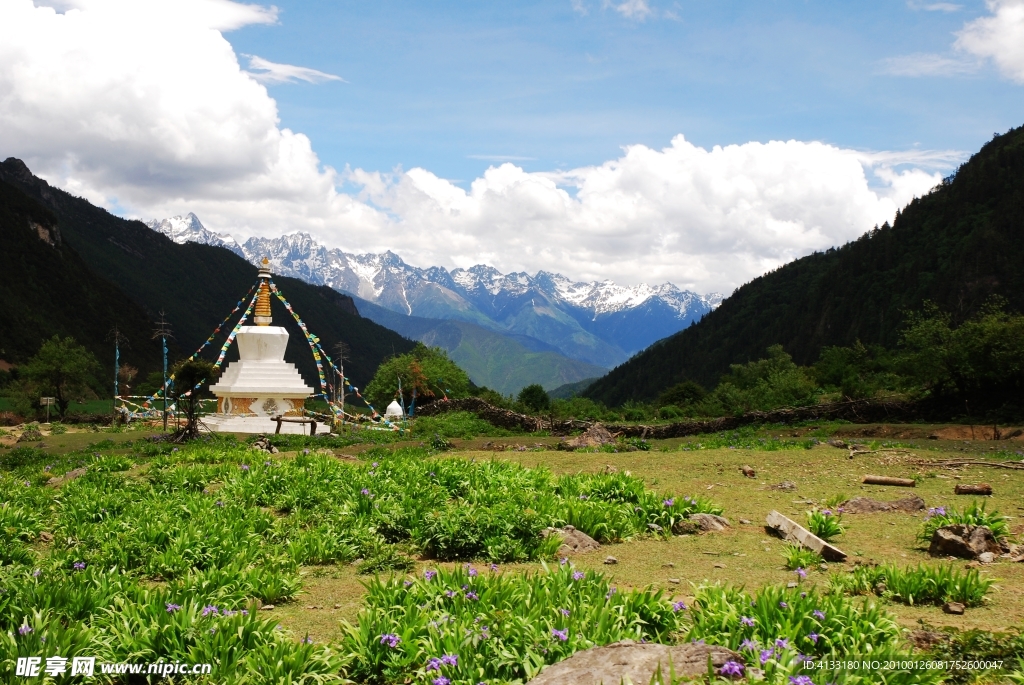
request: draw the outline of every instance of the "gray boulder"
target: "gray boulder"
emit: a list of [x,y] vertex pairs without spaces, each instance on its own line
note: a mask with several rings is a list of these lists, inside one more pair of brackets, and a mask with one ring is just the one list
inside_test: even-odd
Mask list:
[[952,556],[962,558],[973,559],[986,552],[990,552],[996,555],[1001,554],[1003,550],[990,529],[985,526],[972,526],[960,524],[952,524],[940,528],[935,531],[932,537],[929,549],[929,553],[934,556]]
[[542,538],[554,534],[559,535],[562,539],[562,544],[559,548],[557,554],[564,556],[589,552],[600,549],[601,545],[594,539],[570,525],[567,525],[563,528],[548,528],[540,532]]
[[690,515],[689,520],[693,523],[703,532],[716,532],[724,530],[730,525],[727,519],[721,516],[703,513],[699,513]]
[[618,685],[627,681],[639,685],[651,682],[652,677],[660,667],[663,676],[667,679],[670,672],[669,663],[678,678],[690,678],[707,675],[709,656],[713,667],[717,670],[728,661],[744,663],[741,655],[726,648],[696,643],[673,646],[635,643],[629,640],[619,642],[578,652],[564,660],[546,667],[533,679],[529,681],[530,685]]

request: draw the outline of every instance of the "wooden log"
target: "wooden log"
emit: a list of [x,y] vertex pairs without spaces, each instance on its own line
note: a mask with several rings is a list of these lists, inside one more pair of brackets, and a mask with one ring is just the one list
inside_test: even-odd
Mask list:
[[756,474],[755,469],[748,465],[744,465],[740,469],[744,476],[748,478],[755,478]]
[[907,487],[915,487],[917,482],[912,479],[869,475],[865,475],[861,481],[866,484],[892,486]]
[[986,483],[980,484],[956,484],[954,491],[956,495],[992,495],[993,491],[992,486]]
[[841,562],[845,561],[847,555],[839,549],[827,542],[816,536],[808,530],[777,511],[773,510],[768,514],[766,522],[769,529],[787,541],[796,543],[819,554],[828,561]]

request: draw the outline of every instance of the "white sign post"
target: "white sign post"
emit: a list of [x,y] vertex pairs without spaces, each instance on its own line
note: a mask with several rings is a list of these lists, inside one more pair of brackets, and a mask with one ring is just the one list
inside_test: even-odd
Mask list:
[[46,406],[47,410],[47,423],[50,423],[50,407],[55,404],[55,397],[40,397],[40,406]]

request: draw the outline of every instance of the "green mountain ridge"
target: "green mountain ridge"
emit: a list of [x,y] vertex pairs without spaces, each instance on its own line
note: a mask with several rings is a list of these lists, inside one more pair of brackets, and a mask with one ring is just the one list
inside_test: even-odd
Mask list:
[[567,357],[552,346],[532,338],[497,332],[479,325],[459,320],[439,320],[400,314],[386,308],[355,297],[356,305],[362,315],[380,324],[427,345],[441,347],[470,377],[476,385],[485,386],[504,394],[515,394],[523,387],[536,383],[548,389],[604,374],[605,368]]
[[[93,276],[80,282],[86,300],[94,301],[104,282],[112,286],[102,294],[111,304],[128,301],[116,315],[97,306],[95,326],[85,326],[70,318],[66,329],[90,349],[102,351],[104,334],[117,321],[130,341],[131,349],[122,355],[122,361],[139,367],[142,375],[159,367],[159,343],[151,339],[152,323],[162,310],[174,331],[175,358],[193,353],[255,282],[257,269],[227,249],[190,243],[179,245],[140,222],[121,219],[34,176],[20,160],[10,158],[0,164],[0,179],[23,192],[36,204],[38,216],[48,215],[58,228],[66,249],[73,251]],[[311,330],[319,336],[325,349],[333,354],[336,342],[345,341],[350,351],[344,370],[357,386],[365,386],[385,357],[411,350],[416,343],[359,315],[352,299],[325,286],[313,286],[293,278],[275,277],[275,282]],[[37,316],[53,318],[62,311],[48,302],[77,295],[24,263],[16,262],[17,270],[4,276],[22,281],[20,288],[36,291]],[[274,323],[288,328],[290,337],[285,359],[296,364],[308,384],[319,389],[315,364],[302,332],[280,303],[274,300]],[[229,330],[223,330],[203,355],[214,359]],[[36,350],[25,343],[19,343],[19,361]],[[113,367],[112,348],[107,355],[97,354],[104,367]],[[227,360],[238,358],[234,348]]]
[[922,308],[924,301],[933,301],[960,321],[970,316],[993,296],[1004,297],[1011,311],[1024,309],[1024,126],[995,137],[926,197],[916,198],[898,214],[892,225],[877,227],[852,243],[798,259],[744,285],[696,324],[647,348],[588,387],[583,395],[611,405],[650,400],[669,387],[688,379],[712,388],[731,365],[763,358],[768,347],[779,342],[798,364],[813,363],[823,347],[861,342],[892,347],[897,343],[906,312]]

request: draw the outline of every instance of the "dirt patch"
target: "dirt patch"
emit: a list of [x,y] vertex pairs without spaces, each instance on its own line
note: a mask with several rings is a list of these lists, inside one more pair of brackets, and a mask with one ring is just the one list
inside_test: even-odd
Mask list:
[[856,497],[839,505],[843,513],[859,514],[897,511],[910,513],[926,509],[925,501],[917,496],[911,496],[900,500],[885,502],[863,497]]
[[973,426],[965,425],[953,425],[931,431],[927,437],[931,439],[948,440],[1024,440],[1024,430],[1019,427],[982,426],[978,425]]

